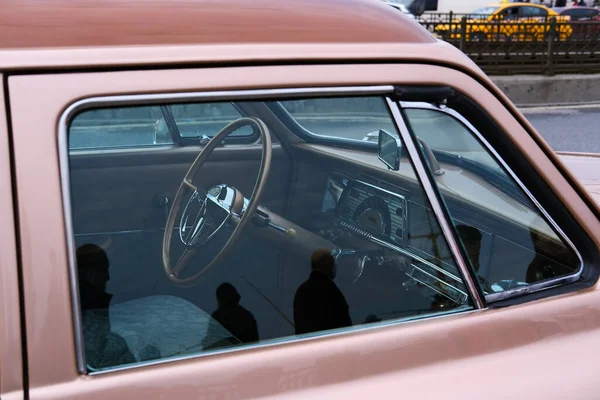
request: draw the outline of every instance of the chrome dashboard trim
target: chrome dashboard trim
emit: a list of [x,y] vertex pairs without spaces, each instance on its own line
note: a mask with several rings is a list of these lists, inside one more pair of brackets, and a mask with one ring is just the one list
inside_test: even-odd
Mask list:
[[[457,282],[462,283],[460,278],[441,268],[421,257],[397,245],[388,242],[354,225],[344,221],[339,224],[340,228],[348,232],[356,234],[372,242],[388,249],[399,253],[431,268]],[[331,216],[334,218],[339,218],[338,216],[326,212],[326,214]]]
[[[276,98],[307,95],[313,96],[328,95],[332,96],[341,95],[359,95],[372,94],[382,95],[393,91],[392,85],[374,86],[320,87],[250,90],[233,90],[205,92],[146,94],[104,96],[86,98],[75,102],[67,106],[60,116],[58,126],[58,151],[63,209],[65,221],[65,238],[67,250],[68,271],[70,282],[70,291],[72,314],[74,329],[76,368],[79,374],[84,375],[89,374],[86,363],[81,312],[79,301],[79,288],[77,282],[77,273],[75,239],[71,201],[70,173],[69,124],[78,112],[95,107],[122,105],[170,104],[180,101],[226,100],[230,101],[247,99]],[[149,363],[113,369],[106,372],[130,369],[143,365],[150,365],[163,363],[159,361],[155,363]],[[177,357],[176,360],[195,358],[205,356],[201,354]],[[225,350],[215,353],[226,353],[234,350]],[[263,347],[258,345],[250,347]]]
[[432,183],[420,158],[418,149],[413,141],[408,128],[401,114],[398,104],[388,97],[386,101],[397,127],[399,134],[405,145],[418,177],[428,199],[452,254],[462,275],[463,281],[472,299],[475,308],[480,309],[485,308],[485,304],[479,292],[475,281],[471,275],[460,250],[458,243],[453,233],[446,215],[438,198]]
[[470,130],[491,154],[494,158],[503,167],[540,212],[555,231],[567,244],[574,251],[580,262],[580,268],[576,273],[544,281],[531,285],[496,293],[486,294],[485,299],[489,302],[495,302],[522,295],[577,281],[583,272],[584,264],[583,259],[580,253],[573,243],[546,211],[504,160],[474,126],[465,118],[459,113],[454,110],[447,107],[439,108],[428,103],[418,102],[400,102],[402,108],[411,109],[425,109],[440,112],[449,115],[457,120]]
[[[400,219],[401,223],[402,235],[400,236],[394,232],[390,232],[389,236],[390,242],[396,242],[393,237],[399,238],[402,244],[408,243],[408,226],[409,222],[408,215],[408,201],[406,196],[398,194],[371,183],[359,179],[353,178],[342,173],[336,171],[328,178],[328,185],[332,185],[332,180],[336,177],[345,180],[344,189],[340,195],[340,199],[336,200],[336,208],[339,204],[341,199],[349,186],[352,186],[352,189],[357,189],[362,191],[361,186],[367,189],[364,193],[368,196],[359,202],[354,212],[357,211],[361,203],[369,199],[371,195],[384,196],[388,195],[393,197],[396,201],[400,201],[403,212],[403,216],[396,213],[394,217],[389,209],[390,205],[398,206],[398,204],[386,204],[390,213],[391,224],[390,229],[394,228],[394,219]],[[357,224],[353,227],[363,230]],[[368,193],[368,189],[373,189],[372,193]],[[354,225],[355,221],[351,221],[350,225]],[[390,200],[392,203],[394,200]]]

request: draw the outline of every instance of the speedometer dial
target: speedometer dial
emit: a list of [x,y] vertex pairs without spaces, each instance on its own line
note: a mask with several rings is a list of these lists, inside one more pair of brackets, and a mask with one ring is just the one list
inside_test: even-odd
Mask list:
[[360,203],[353,216],[354,222],[360,227],[374,234],[379,234],[390,235],[391,229],[391,219],[388,206],[382,198],[376,196],[372,196]]

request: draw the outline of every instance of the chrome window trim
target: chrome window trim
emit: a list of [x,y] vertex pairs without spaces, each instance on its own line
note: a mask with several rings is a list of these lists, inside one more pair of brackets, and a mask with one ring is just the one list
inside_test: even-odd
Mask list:
[[416,174],[421,183],[442,231],[451,252],[461,273],[467,290],[472,299],[476,309],[481,309],[485,308],[485,304],[478,291],[478,287],[470,273],[463,257],[460,251],[459,245],[455,237],[439,200],[436,195],[433,185],[420,158],[418,150],[411,137],[407,126],[401,114],[399,106],[395,101],[387,97],[386,100],[400,135],[406,147],[411,160],[412,160]]
[[386,320],[374,323],[367,324],[355,325],[349,328],[341,328],[323,333],[315,333],[299,335],[292,335],[253,344],[211,351],[204,353],[194,353],[181,356],[174,356],[167,358],[124,365],[108,369],[86,373],[87,376],[97,376],[122,371],[129,371],[135,369],[165,364],[169,363],[238,352],[251,349],[259,349],[268,348],[281,345],[286,345],[304,342],[316,339],[326,339],[334,336],[338,337],[359,332],[364,332],[381,328],[386,327],[402,325],[427,318],[428,321],[444,318],[455,315],[467,316],[484,311],[467,306],[464,306],[446,311],[437,311],[429,313],[416,315],[399,319]]
[[[63,112],[60,117],[58,127],[58,150],[63,208],[65,223],[65,230],[67,250],[68,271],[70,283],[71,306],[73,313],[74,334],[77,372],[82,375],[93,375],[193,358],[198,358],[210,355],[224,353],[258,347],[270,346],[274,344],[257,345],[202,354],[193,354],[185,356],[130,365],[98,372],[89,373],[86,364],[81,311],[79,301],[79,288],[77,282],[77,274],[75,240],[71,202],[71,188],[70,183],[68,130],[69,124],[76,113],[95,107],[122,105],[171,104],[182,100],[191,101],[239,100],[273,98],[303,95],[320,96],[383,95],[393,92],[393,86],[389,85],[375,86],[318,87],[308,88],[298,88],[201,92],[153,94],[101,96],[83,99],[70,104]],[[404,323],[404,320],[393,320],[390,324]],[[318,336],[319,338],[339,333],[335,332]],[[369,327],[355,329],[357,330],[370,329]]]
[[497,293],[487,294],[485,298],[487,302],[495,302],[529,293],[538,292],[542,290],[574,282],[578,280],[583,272],[584,264],[582,256],[571,240],[551,217],[503,159],[474,126],[464,117],[459,113],[447,107],[438,107],[428,103],[418,102],[400,102],[401,107],[407,109],[425,109],[440,112],[448,115],[456,119],[471,131],[490,153],[493,157],[508,173],[526,195],[555,231],[567,244],[572,249],[579,259],[580,267],[576,273],[544,281],[530,285]]

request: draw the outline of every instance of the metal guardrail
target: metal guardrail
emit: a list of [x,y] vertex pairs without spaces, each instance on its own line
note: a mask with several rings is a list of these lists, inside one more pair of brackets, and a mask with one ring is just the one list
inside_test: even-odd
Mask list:
[[511,20],[488,21],[483,17],[447,13],[449,14],[424,14],[418,20],[427,30],[457,47],[467,55],[487,73],[491,75],[521,74],[523,73],[553,75],[559,73],[600,73],[600,21],[576,21],[566,22],[562,19],[554,17],[549,18],[541,17],[535,18],[535,22],[527,22]]

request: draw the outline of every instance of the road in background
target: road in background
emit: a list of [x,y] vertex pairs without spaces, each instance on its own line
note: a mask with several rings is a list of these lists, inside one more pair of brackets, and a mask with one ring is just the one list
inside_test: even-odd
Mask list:
[[545,139],[555,151],[568,151],[577,152],[600,153],[600,106],[596,105],[592,106],[576,106],[545,108],[522,108],[521,110],[527,119],[533,124],[536,129]]

